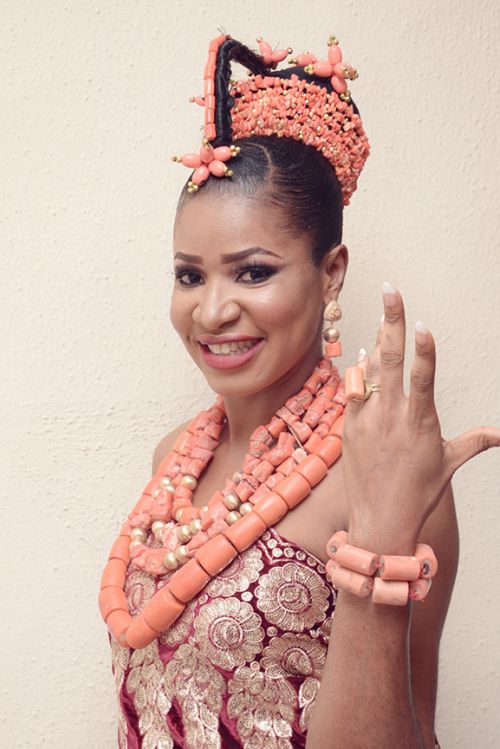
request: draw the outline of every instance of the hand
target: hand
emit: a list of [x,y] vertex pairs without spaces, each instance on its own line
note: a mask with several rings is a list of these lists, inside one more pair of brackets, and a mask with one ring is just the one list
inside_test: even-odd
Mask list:
[[349,507],[349,530],[351,543],[393,544],[411,547],[418,538],[425,521],[435,508],[454,472],[463,464],[482,451],[494,446],[500,446],[500,429],[492,427],[477,427],[450,441],[443,440],[434,400],[435,346],[432,334],[417,322],[414,359],[411,370],[409,396],[405,395],[403,387],[405,332],[404,306],[401,295],[388,284],[384,284],[384,302],[385,318],[379,329],[375,348],[371,356],[361,353],[358,365],[364,370],[366,381],[380,384],[380,391],[373,392],[367,401],[351,402],[346,406],[343,439],[343,473]]

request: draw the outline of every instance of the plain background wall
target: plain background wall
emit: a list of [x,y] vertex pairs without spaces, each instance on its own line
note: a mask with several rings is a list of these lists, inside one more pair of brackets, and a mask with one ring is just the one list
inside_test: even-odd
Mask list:
[[[254,3],[109,0],[3,0],[1,4],[1,289],[2,553],[1,723],[3,747],[100,748],[116,747],[115,699],[106,633],[95,606],[99,576],[115,533],[148,479],[153,448],[166,431],[213,399],[169,326],[171,227],[176,196],[188,172],[170,162],[170,155],[198,147],[202,110],[187,103],[188,96],[200,93],[208,43],[219,27],[250,44],[262,33],[268,41],[325,56],[329,32],[339,36],[345,55],[361,72],[351,87],[374,149],[344,221],[352,260],[342,298],[343,370],[361,345],[371,349],[381,310],[381,284],[386,278],[404,293],[410,337],[418,317],[434,331],[438,345],[437,404],[446,438],[478,423],[500,424],[499,227],[499,67],[500,5],[482,0],[291,2]],[[491,450],[459,470],[454,483],[462,537],[461,566],[442,646],[437,730],[444,748],[497,747],[500,743],[498,553],[500,451]]]

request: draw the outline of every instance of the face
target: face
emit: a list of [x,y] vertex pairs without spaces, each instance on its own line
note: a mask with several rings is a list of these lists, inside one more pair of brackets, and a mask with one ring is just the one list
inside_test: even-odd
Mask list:
[[288,379],[298,370],[310,371],[321,356],[322,305],[332,297],[327,288],[331,281],[329,274],[313,266],[309,237],[292,236],[286,230],[286,218],[281,211],[265,202],[237,196],[221,196],[208,192],[185,200],[178,214],[174,234],[174,268],[176,277],[171,306],[171,321],[191,356],[214,391],[223,395],[250,396],[276,386]]

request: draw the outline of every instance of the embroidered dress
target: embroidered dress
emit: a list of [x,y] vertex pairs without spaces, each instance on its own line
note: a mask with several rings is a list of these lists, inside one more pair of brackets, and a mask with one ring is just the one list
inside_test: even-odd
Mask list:
[[[322,562],[282,536],[272,527],[251,547],[241,554],[194,598],[174,625],[146,648],[134,651],[112,643],[113,665],[119,700],[119,749],[292,749],[305,746],[307,728],[325,661],[336,595],[326,577]],[[138,613],[157,588],[168,582],[169,574],[159,579],[131,567],[127,576],[126,592],[132,615]]]

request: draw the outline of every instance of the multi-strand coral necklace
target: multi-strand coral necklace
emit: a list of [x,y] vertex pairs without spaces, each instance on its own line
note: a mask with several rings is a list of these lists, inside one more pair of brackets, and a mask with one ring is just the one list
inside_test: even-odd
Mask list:
[[[226,419],[223,400],[220,396],[211,408],[198,414],[175,442],[130,514],[111,550],[101,581],[99,600],[101,613],[110,631],[121,645],[134,648],[144,647],[170,626],[182,613],[187,603],[241,552],[253,544],[268,527],[275,524],[304,499],[323,478],[342,452],[341,435],[345,397],[337,368],[325,357],[317,365],[299,392],[291,397],[273,415],[269,423],[259,427],[252,433],[248,450],[240,470],[201,508],[193,506],[193,496],[200,477],[217,449]],[[124,590],[126,574],[129,564],[156,576],[168,575],[168,579],[135,618],[130,615]]]

